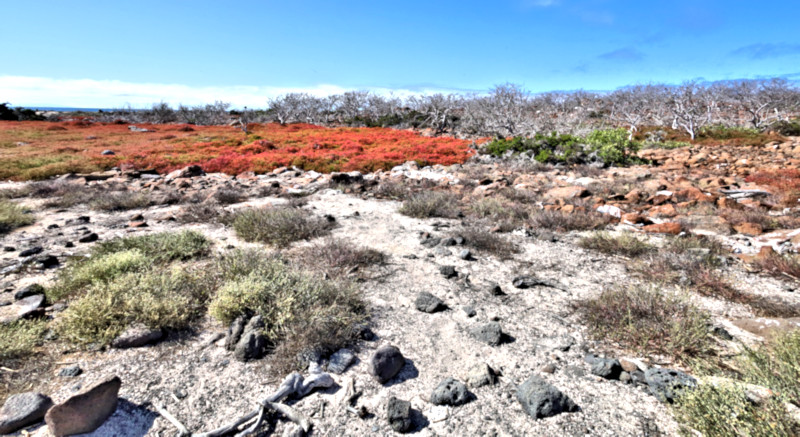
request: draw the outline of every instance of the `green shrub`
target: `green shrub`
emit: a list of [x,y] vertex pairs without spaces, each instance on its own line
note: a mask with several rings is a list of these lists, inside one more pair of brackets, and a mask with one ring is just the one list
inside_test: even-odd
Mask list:
[[698,139],[704,139],[727,140],[741,138],[753,138],[757,137],[761,134],[757,129],[733,126],[717,125],[709,126],[701,128],[697,135]]
[[148,257],[139,250],[127,250],[119,252],[114,252],[93,257],[83,262],[71,263],[65,270],[61,272],[54,286],[47,289],[47,298],[51,301],[56,301],[74,295],[87,287],[91,285],[110,281],[122,274],[130,272],[135,272],[144,270],[152,265],[152,259]]
[[665,293],[659,289],[639,286],[629,286],[605,290],[597,297],[575,304],[581,317],[595,338],[613,342],[639,353],[659,353],[682,359],[705,355],[711,350],[707,327],[710,320],[708,314],[681,297]]
[[615,236],[605,232],[596,232],[591,235],[583,238],[577,243],[584,248],[598,251],[610,255],[619,255],[631,258],[634,258],[655,250],[655,247],[637,237],[637,236],[627,233]]
[[458,208],[459,197],[453,193],[438,191],[423,191],[414,194],[405,200],[399,210],[400,213],[411,217],[420,218],[440,217],[449,218],[456,218],[460,212]]
[[581,162],[585,157],[581,137],[565,134],[560,135],[555,132],[549,135],[537,134],[532,138],[515,137],[510,139],[497,139],[489,143],[486,147],[486,152],[499,157],[510,151],[514,153],[530,152],[539,163],[572,163]]
[[104,344],[108,343],[120,334],[130,325],[140,323],[154,329],[184,329],[203,312],[209,291],[201,281],[201,274],[183,266],[176,266],[166,270],[152,270],[145,272],[125,273],[108,282],[100,282],[90,286],[85,293],[70,304],[57,323],[57,332],[69,341],[80,344],[99,343]]
[[782,120],[777,122],[770,126],[769,130],[775,131],[781,135],[788,136],[800,136],[800,121],[796,120],[790,121],[786,120]]
[[31,224],[35,221],[33,216],[25,211],[25,209],[13,202],[4,199],[0,199],[0,235],[7,233],[16,228]]
[[247,242],[259,242],[277,246],[283,246],[296,241],[307,240],[325,235],[329,232],[331,225],[326,219],[318,217],[310,217],[310,212],[302,209],[283,206],[252,208],[240,210],[234,213],[231,219],[233,228],[238,236]]
[[641,144],[628,138],[630,134],[626,129],[618,128],[620,129],[595,130],[586,137],[586,141],[593,146],[593,150],[603,162],[609,165],[625,165],[639,161],[636,152],[641,148]]
[[184,261],[205,255],[210,249],[211,243],[202,233],[187,230],[180,232],[165,232],[111,240],[99,243],[93,249],[93,255],[104,255],[119,252],[137,250],[155,264],[178,260]]
[[674,149],[690,147],[693,145],[687,142],[668,140],[669,141],[657,142],[653,142],[645,143],[643,147],[649,149],[665,149],[669,150]]
[[41,320],[19,320],[8,324],[0,324],[0,363],[9,360],[23,357],[32,354],[35,347],[41,344],[46,328],[46,322]]

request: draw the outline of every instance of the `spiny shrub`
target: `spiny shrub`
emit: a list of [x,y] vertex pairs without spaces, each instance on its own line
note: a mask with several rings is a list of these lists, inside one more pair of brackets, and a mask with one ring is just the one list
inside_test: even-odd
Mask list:
[[655,288],[632,285],[632,286],[607,289],[598,296],[575,304],[579,313],[594,337],[614,342],[640,353],[659,353],[682,359],[703,355],[709,353],[710,343],[707,326],[709,322],[709,315],[681,297],[664,292]]
[[459,197],[453,193],[440,191],[423,191],[414,194],[403,202],[399,210],[400,213],[411,217],[420,218],[440,217],[447,218],[456,218],[460,212],[458,208]]
[[35,221],[33,216],[25,211],[25,209],[13,202],[2,199],[0,199],[0,235],[7,233],[14,229],[31,224]]
[[259,242],[277,246],[283,246],[296,241],[307,240],[326,235],[332,227],[332,223],[324,218],[311,216],[310,211],[286,206],[275,206],[260,208],[250,208],[237,211],[231,217],[232,226],[239,237],[248,242]]

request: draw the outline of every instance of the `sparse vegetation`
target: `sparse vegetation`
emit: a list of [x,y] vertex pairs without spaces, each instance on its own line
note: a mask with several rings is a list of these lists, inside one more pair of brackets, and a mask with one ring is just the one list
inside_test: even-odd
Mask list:
[[768,256],[755,259],[755,264],[764,271],[780,279],[791,279],[796,281],[800,281],[800,255],[787,254],[783,255],[775,253]]
[[341,277],[348,273],[375,265],[383,264],[386,260],[386,256],[382,253],[370,248],[357,246],[345,240],[337,238],[327,238],[298,251],[296,258],[309,269],[316,269],[321,270],[333,277]]
[[634,235],[630,233],[625,233],[618,235],[613,235],[606,232],[596,232],[579,240],[578,245],[584,248],[598,251],[610,255],[619,255],[630,258],[635,258],[655,250],[654,246]]
[[0,236],[7,233],[14,229],[34,223],[35,220],[33,214],[27,213],[25,209],[14,202],[0,198]]
[[140,192],[119,191],[119,192],[104,193],[102,196],[95,196],[89,203],[90,208],[97,210],[109,212],[124,211],[128,210],[147,207],[151,204],[151,200],[146,193]]
[[204,255],[210,250],[211,243],[202,233],[187,230],[179,232],[165,232],[111,240],[98,243],[93,250],[94,255],[105,255],[118,252],[136,250],[140,252],[155,264],[177,260],[184,261]]
[[571,213],[564,213],[559,211],[541,210],[532,214],[530,222],[532,227],[561,232],[580,231],[596,230],[604,228],[615,219],[609,215],[592,212],[578,211],[577,210]]
[[249,242],[259,242],[281,247],[296,241],[307,240],[326,235],[332,227],[332,223],[325,218],[311,216],[311,213],[306,210],[289,206],[273,206],[269,207],[244,209],[235,212],[230,219],[233,227],[239,237]]
[[459,197],[453,193],[442,191],[423,191],[414,194],[403,202],[399,210],[400,213],[411,217],[420,218],[429,218],[433,217],[454,218],[461,212],[458,207]]
[[478,227],[471,226],[463,229],[454,235],[464,238],[464,245],[477,250],[495,255],[502,259],[507,259],[512,257],[516,253],[520,252],[520,248],[504,237],[495,233],[487,231]]
[[[786,405],[791,403],[795,409],[800,402],[800,368],[796,365],[800,354],[800,333],[794,332],[779,337],[770,343],[753,349],[747,348],[737,360],[737,379],[725,384],[706,383],[694,390],[686,393],[680,398],[675,407],[676,416],[686,426],[696,430],[708,437],[736,435],[758,436],[795,435],[800,431],[798,424],[790,415]],[[770,396],[755,403],[747,393],[748,387],[743,383],[756,385],[770,390]]]
[[0,324],[0,365],[4,365],[5,361],[24,357],[32,354],[35,347],[41,344],[47,325],[46,321],[42,320],[20,320],[7,324]]
[[640,353],[663,354],[682,360],[706,354],[710,352],[710,342],[708,335],[709,316],[682,297],[668,293],[656,288],[633,285],[605,290],[597,297],[577,303],[577,308],[583,320],[595,337],[617,343],[624,347]]

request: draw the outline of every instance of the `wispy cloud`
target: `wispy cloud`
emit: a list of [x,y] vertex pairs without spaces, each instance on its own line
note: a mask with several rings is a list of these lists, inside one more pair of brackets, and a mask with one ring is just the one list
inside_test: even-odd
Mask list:
[[[175,106],[179,104],[192,105],[211,103],[217,100],[228,102],[235,107],[266,107],[268,99],[292,92],[302,92],[321,97],[345,92],[354,89],[328,84],[322,84],[310,87],[238,86],[198,87],[179,84],[135,83],[111,80],[73,79],[59,79],[39,77],[11,76],[0,76],[0,97],[13,105],[114,108],[130,104],[134,108],[148,107],[155,102],[165,102]],[[382,87],[358,88],[384,95],[391,94],[401,96],[452,92],[452,90],[445,90],[422,86],[415,86],[411,89]]]
[[800,44],[778,43],[758,43],[738,48],[731,53],[731,55],[738,56],[742,56],[757,60],[787,56],[800,55]]
[[599,55],[598,58],[602,60],[620,62],[618,61],[631,62],[635,62],[642,61],[645,56],[642,52],[632,47],[625,47]]

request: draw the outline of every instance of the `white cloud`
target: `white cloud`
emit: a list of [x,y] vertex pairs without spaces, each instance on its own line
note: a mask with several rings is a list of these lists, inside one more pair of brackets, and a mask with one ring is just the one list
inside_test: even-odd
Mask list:
[[[39,77],[11,76],[0,76],[0,102],[9,102],[14,106],[42,107],[46,106],[98,108],[118,108],[129,104],[135,108],[143,108],[162,101],[174,106],[179,104],[192,105],[211,103],[218,100],[231,103],[235,107],[264,108],[267,104],[267,100],[291,92],[304,92],[317,96],[324,96],[342,93],[351,89],[333,85],[324,84],[308,87],[239,86],[197,87],[178,84],[134,83],[114,80],[72,79],[58,79]],[[392,94],[401,96],[447,92],[447,90],[429,89],[416,90],[381,88],[370,88],[366,90],[385,95]]]

